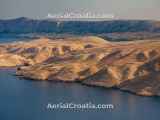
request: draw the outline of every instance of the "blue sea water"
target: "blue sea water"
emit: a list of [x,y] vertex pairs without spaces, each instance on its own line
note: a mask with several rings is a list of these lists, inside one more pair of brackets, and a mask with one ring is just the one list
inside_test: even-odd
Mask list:
[[[113,89],[108,89],[96,87],[91,87],[79,84],[80,83],[63,83],[44,81],[35,81],[22,79],[16,76],[15,75],[15,70],[11,69],[0,69],[0,120],[160,120],[160,97],[146,97],[138,96],[125,92]],[[71,103],[69,102],[80,104],[91,102],[95,104],[113,104],[115,109],[55,109],[57,110],[51,109],[47,109],[47,104],[50,103],[56,104],[61,102],[64,103]],[[13,41],[15,39],[9,39]]]
[[28,34],[16,34],[2,33],[4,34],[0,33],[0,43],[8,43],[18,41],[26,41],[36,38],[36,36]]
[[[160,116],[160,97],[144,97],[138,96],[128,93],[117,90],[112,89],[98,88],[90,87],[78,84],[79,83],[59,83],[44,81],[37,81],[27,80],[21,79],[16,76],[14,76],[15,72],[14,70],[1,69],[0,72],[0,120],[76,120],[99,120],[97,119],[104,120],[158,120]],[[111,109],[89,109],[85,110],[81,109],[47,109],[47,104],[50,103],[55,104],[60,102],[65,103],[71,103],[69,102],[80,104],[91,102],[95,104],[113,104],[115,108]]]

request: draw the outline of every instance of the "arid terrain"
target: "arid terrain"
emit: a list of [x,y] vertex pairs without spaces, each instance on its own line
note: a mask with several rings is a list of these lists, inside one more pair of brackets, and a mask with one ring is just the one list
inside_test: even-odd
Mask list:
[[105,87],[108,88],[117,88],[134,93],[138,95],[151,96],[160,96],[160,39],[154,40],[145,40],[129,42],[110,42],[101,38],[97,37],[90,36],[88,37],[76,37],[60,39],[54,39],[42,38],[34,40],[27,42],[17,42],[5,44],[0,44],[0,67],[17,67],[17,75],[28,79],[39,80],[61,81],[68,82],[77,82],[88,85]]

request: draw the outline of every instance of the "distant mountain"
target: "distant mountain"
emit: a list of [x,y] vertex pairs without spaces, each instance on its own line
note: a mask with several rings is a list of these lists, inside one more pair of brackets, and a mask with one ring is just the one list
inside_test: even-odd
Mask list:
[[64,21],[44,20],[34,20],[23,17],[21,18],[6,20],[0,20],[0,33],[60,33],[83,34],[100,34],[113,33],[133,32],[153,32],[155,33],[160,32],[160,21],[140,20],[121,20],[101,21]]

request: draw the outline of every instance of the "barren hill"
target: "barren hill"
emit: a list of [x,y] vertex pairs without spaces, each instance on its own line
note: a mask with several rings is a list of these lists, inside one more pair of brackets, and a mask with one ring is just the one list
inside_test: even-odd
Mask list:
[[96,86],[101,86],[109,88],[111,87],[115,87],[135,93],[139,95],[152,96],[160,96],[160,40],[150,40],[130,42],[109,42],[100,38],[91,36],[89,37],[68,38],[64,39],[53,39],[43,38],[35,40],[28,42],[22,42],[6,44],[0,44],[0,66],[15,66],[19,65],[17,68],[17,75],[27,78],[37,80],[63,81],[68,82],[75,82],[77,81],[84,84]]

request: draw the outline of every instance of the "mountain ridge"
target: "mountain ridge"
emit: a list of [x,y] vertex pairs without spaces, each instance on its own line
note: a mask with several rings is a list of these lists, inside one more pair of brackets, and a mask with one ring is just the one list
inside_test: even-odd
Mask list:
[[50,33],[48,32],[55,33],[64,33],[83,34],[93,34],[121,32],[160,32],[160,21],[146,20],[118,20],[98,21],[55,21],[50,19],[46,19],[40,20],[32,19],[24,17],[19,17],[21,18],[10,19],[4,20],[0,20],[0,33],[33,33],[44,33],[42,32]]

